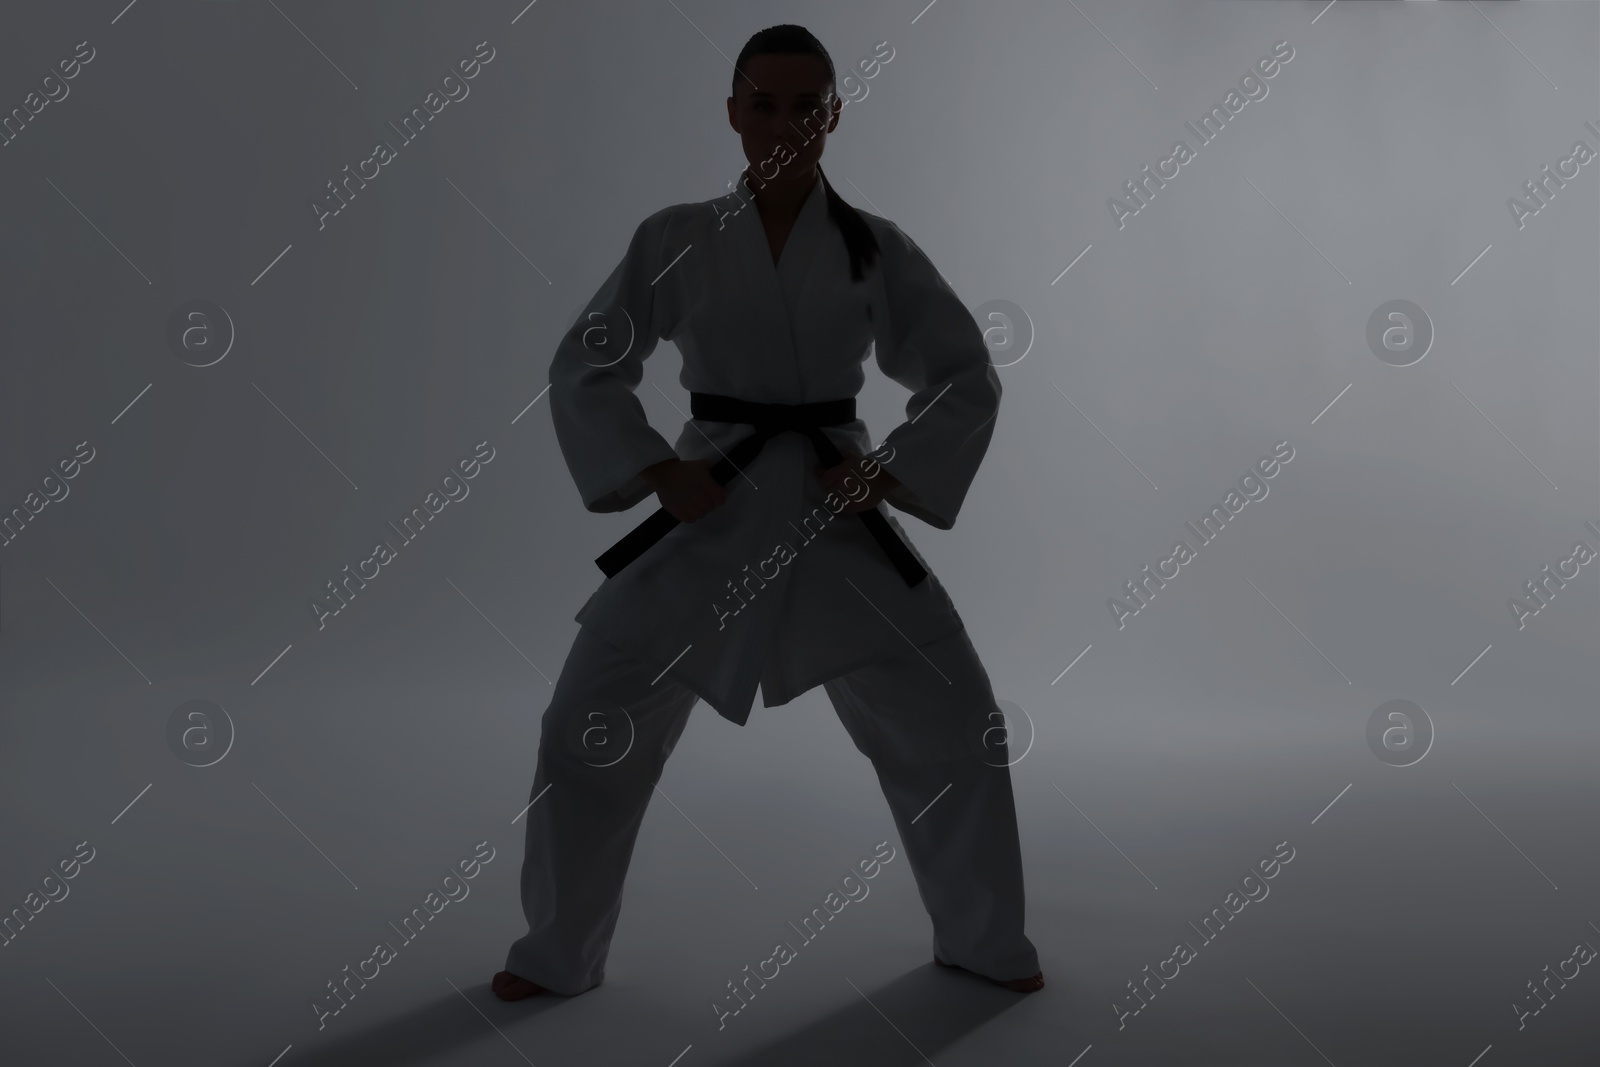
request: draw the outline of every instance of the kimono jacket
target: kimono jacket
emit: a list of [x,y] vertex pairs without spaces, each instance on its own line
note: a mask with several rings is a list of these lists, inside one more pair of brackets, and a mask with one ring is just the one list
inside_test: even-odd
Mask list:
[[[634,391],[658,339],[671,340],[681,352],[684,389],[764,403],[799,404],[856,396],[864,381],[863,363],[870,349],[884,375],[910,390],[905,420],[891,430],[878,454],[899,485],[886,502],[940,530],[951,528],[990,441],[1002,390],[975,319],[918,246],[892,222],[862,211],[881,251],[860,282],[852,282],[844,236],[830,218],[820,176],[801,209],[776,264],[745,178],[740,193],[663,208],[639,224],[622,259],[559,343],[550,367],[550,407],[559,446],[589,512],[621,511],[647,500],[640,522],[660,505],[639,472],[666,458],[717,460],[755,427],[689,418],[672,445],[650,425]],[[815,447],[802,433],[780,432],[726,487],[727,501],[693,523],[682,523],[600,586],[575,617],[595,634],[691,690],[733,723],[746,723],[758,683],[768,708],[910,644],[921,646],[962,629],[962,619],[934,574],[909,588],[860,520],[820,485]],[[846,456],[874,451],[867,425],[859,420],[822,430]],[[876,507],[926,568],[899,521]]]

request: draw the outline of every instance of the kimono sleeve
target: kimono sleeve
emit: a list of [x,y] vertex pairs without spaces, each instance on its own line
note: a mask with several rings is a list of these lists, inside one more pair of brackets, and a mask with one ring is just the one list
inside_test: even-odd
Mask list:
[[664,293],[651,283],[658,277],[670,209],[662,209],[639,224],[625,254],[558,345],[549,370],[551,415],[559,446],[586,508],[592,512],[620,511],[632,506],[651,492],[638,473],[655,462],[678,457],[672,445],[650,425],[634,391],[642,378],[644,360],[653,352],[665,328]]
[[880,244],[883,313],[873,316],[876,363],[887,377],[913,391],[906,404],[907,420],[889,432],[881,448],[894,447],[893,458],[882,465],[902,484],[884,498],[891,504],[939,529],[951,528],[989,445],[1002,389],[977,322],[920,248],[899,228],[885,220],[874,228]]

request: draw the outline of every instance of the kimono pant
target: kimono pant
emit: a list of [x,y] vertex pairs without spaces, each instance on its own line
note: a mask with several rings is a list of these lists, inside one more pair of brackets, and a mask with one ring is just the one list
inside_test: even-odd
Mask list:
[[[1037,951],[1024,934],[1024,893],[1018,831],[1003,735],[996,740],[993,723],[999,722],[989,679],[965,631],[848,672],[823,685],[852,742],[873,764],[933,928],[933,949],[941,960],[1002,981],[1038,973]],[[520,885],[529,932],[511,945],[504,969],[562,995],[579,994],[601,983],[636,836],[664,765],[686,725],[698,695],[650,668],[581,627],[543,717]],[[620,759],[594,743],[598,729],[632,745]],[[987,749],[975,751],[970,741],[988,725]],[[616,708],[624,708],[633,728],[627,728]]]

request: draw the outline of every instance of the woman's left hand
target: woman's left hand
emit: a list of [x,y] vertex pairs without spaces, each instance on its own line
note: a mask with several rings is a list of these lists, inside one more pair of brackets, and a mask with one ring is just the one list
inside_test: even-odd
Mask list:
[[[843,510],[847,512],[859,512],[872,509],[901,483],[876,460],[866,460],[858,454],[847,453],[842,463],[827,469],[818,468],[820,482],[825,489],[830,490],[845,498],[847,502]],[[853,479],[848,487],[841,484],[847,478]]]

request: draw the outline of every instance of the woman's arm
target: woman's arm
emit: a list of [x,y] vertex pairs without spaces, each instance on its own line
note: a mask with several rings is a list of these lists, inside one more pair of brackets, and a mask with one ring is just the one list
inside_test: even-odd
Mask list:
[[984,456],[995,425],[1002,388],[979,327],[968,309],[918,246],[892,222],[868,216],[882,251],[877,273],[881,286],[874,304],[875,361],[886,376],[913,391],[906,404],[906,420],[892,430],[881,447],[895,450],[882,468],[901,484],[883,496],[888,502],[942,530],[951,528]]
[[634,391],[642,378],[643,362],[655,349],[666,325],[661,293],[651,282],[661,272],[670,207],[654,213],[638,225],[624,256],[558,344],[549,372],[552,419],[561,451],[587,509],[594,512],[625,510],[649,494],[651,488],[641,472],[665,460],[677,460],[675,449],[649,423]]

